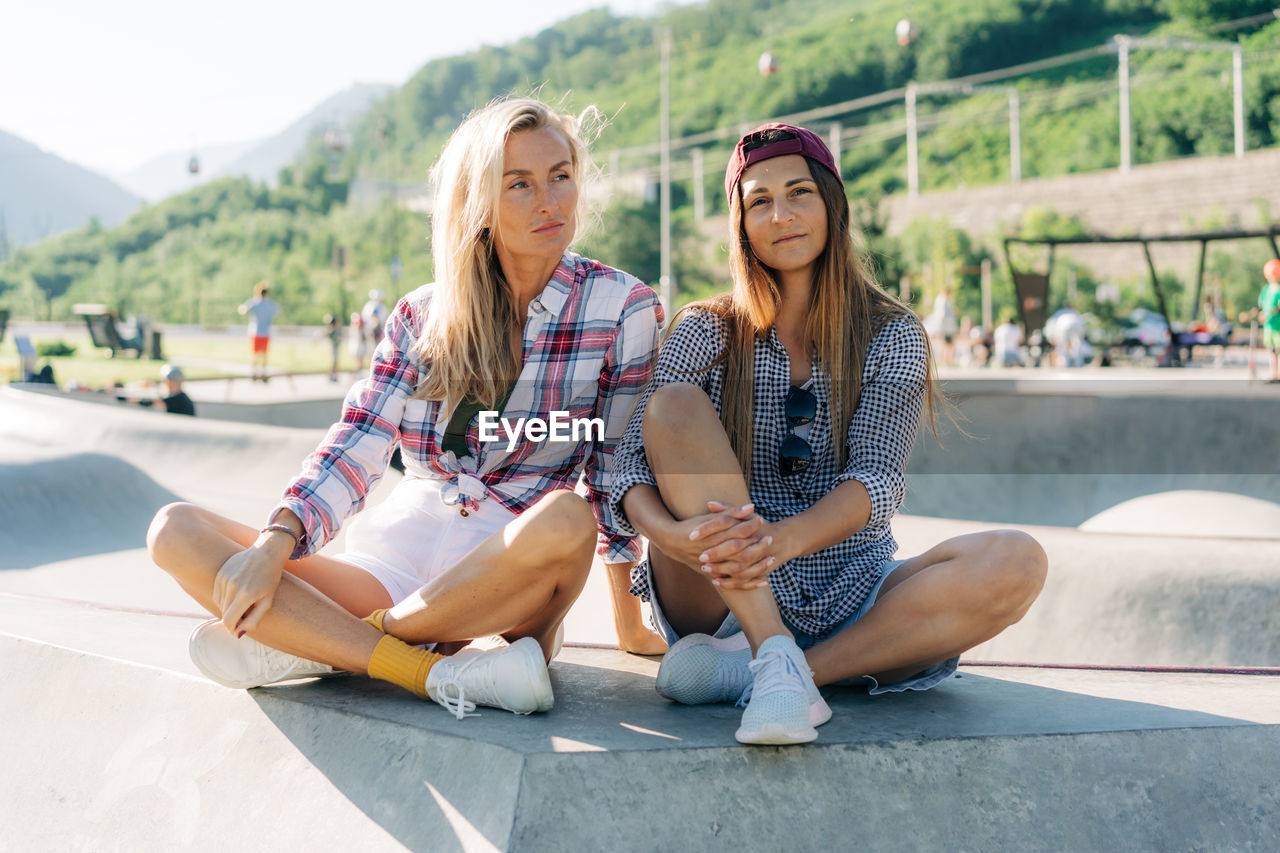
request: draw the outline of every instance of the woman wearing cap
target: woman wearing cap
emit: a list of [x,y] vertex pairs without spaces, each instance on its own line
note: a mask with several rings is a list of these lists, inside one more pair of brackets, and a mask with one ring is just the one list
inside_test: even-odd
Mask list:
[[[479,703],[526,714],[552,707],[546,661],[557,650],[562,621],[583,587],[595,551],[624,580],[640,552],[635,536],[619,531],[606,498],[613,451],[650,376],[662,314],[653,291],[635,278],[567,251],[579,222],[579,184],[591,167],[577,121],[533,100],[508,100],[478,111],[454,133],[433,173],[438,187],[432,221],[436,282],[411,292],[394,307],[368,377],[349,391],[341,415],[260,530],[184,503],[159,512],[147,536],[152,558],[218,619],[197,628],[189,646],[199,669],[228,686],[247,687],[339,669],[392,681],[463,716]],[[481,431],[482,411],[511,421],[553,418],[556,413],[601,420],[602,428],[575,432],[565,441],[527,431],[520,442]],[[406,475],[383,503],[362,513],[347,532],[343,554],[317,554],[347,517],[360,511],[399,445]],[[663,644],[641,627],[637,601],[620,627],[622,645]],[[467,641],[498,633],[511,642],[506,648],[441,655]],[[588,500],[573,492],[583,474]]]
[[772,123],[741,139],[725,173],[730,210],[732,293],[690,305],[677,317],[661,351],[651,388],[641,400],[616,458],[612,499],[617,516],[650,540],[649,559],[635,570],[633,592],[651,601],[658,626],[671,645],[658,674],[658,690],[676,702],[745,702],[738,741],[781,745],[811,741],[831,713],[817,687],[855,679],[876,692],[930,688],[954,672],[958,655],[1021,618],[1042,587],[1047,561],[1037,542],[1016,531],[986,532],[948,540],[917,557],[897,561],[889,521],[903,500],[905,467],[923,409],[938,407],[927,338],[913,313],[878,287],[852,240],[847,202],[834,158],[818,137],[803,128]]

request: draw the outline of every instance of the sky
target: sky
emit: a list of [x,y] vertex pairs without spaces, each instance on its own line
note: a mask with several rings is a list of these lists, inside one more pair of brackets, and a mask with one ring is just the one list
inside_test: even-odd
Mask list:
[[658,0],[368,0],[223,0],[219,3],[178,0],[15,0],[0,6],[0,128],[71,162],[111,175],[122,174],[163,152],[258,139],[277,133],[325,99],[357,82],[401,84],[430,59],[459,54],[483,45],[505,45],[581,11],[608,5],[617,14],[650,14],[662,7]]

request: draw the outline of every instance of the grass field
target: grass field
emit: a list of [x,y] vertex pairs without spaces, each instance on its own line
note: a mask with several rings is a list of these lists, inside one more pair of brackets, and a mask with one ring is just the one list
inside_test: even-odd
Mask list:
[[[39,349],[40,344],[59,341],[76,348],[74,355],[63,357],[39,357],[36,367],[51,364],[58,384],[64,386],[73,382],[92,388],[107,388],[117,381],[125,385],[156,381],[163,362],[133,358],[131,352],[111,359],[106,351],[93,348],[87,331],[60,331],[31,334],[32,343]],[[242,330],[236,328],[235,333],[166,334],[162,343],[167,362],[180,365],[188,379],[219,378],[249,374],[249,344]],[[327,373],[330,365],[330,344],[319,332],[304,329],[294,333],[273,336],[269,354],[269,367],[274,372],[303,373]],[[18,362],[14,346],[6,339],[0,364],[0,380],[7,382],[17,378]],[[349,371],[354,363],[344,345],[340,351],[341,367]]]

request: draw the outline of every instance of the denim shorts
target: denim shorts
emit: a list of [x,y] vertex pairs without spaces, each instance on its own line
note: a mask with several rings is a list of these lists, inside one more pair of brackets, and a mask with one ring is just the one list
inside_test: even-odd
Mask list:
[[[933,665],[922,671],[899,681],[883,685],[870,675],[852,677],[834,683],[840,686],[864,686],[871,695],[895,692],[928,690],[957,672],[958,656]],[[835,635],[865,616],[875,603],[888,576],[907,560],[887,560],[881,567],[880,576],[859,608],[842,622],[822,636],[815,636],[798,629],[783,617],[783,622],[794,636],[797,644],[801,649],[808,649],[824,639]],[[646,570],[650,572],[650,589],[655,590],[650,602],[655,628],[671,646],[681,637],[670,625],[660,607],[652,579],[652,570],[646,560]],[[731,611],[714,634],[718,638],[725,638],[742,630]]]

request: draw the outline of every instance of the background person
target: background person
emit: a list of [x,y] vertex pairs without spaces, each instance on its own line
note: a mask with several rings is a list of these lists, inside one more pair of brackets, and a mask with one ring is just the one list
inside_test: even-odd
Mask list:
[[343,327],[337,316],[331,313],[326,313],[323,318],[324,326],[323,334],[328,339],[330,346],[331,362],[328,376],[329,382],[338,382],[340,369],[340,353],[342,340],[344,333]]
[[1265,282],[1260,292],[1258,301],[1259,321],[1261,327],[1263,348],[1270,354],[1270,375],[1269,382],[1280,382],[1280,259],[1271,259],[1264,266]]
[[348,349],[356,365],[355,370],[357,374],[367,368],[369,356],[369,339],[365,332],[365,322],[361,312],[352,312],[349,319],[348,336]]
[[935,298],[932,309],[924,324],[933,342],[933,349],[939,359],[940,364],[949,366],[954,363],[954,344],[958,330],[957,315],[951,286],[947,285]]
[[688,306],[663,343],[651,388],[642,399],[618,453],[611,500],[622,518],[649,540],[648,562],[637,568],[633,592],[651,600],[656,622],[672,644],[659,669],[657,688],[667,697],[684,703],[747,702],[735,738],[747,744],[785,744],[811,741],[831,713],[817,686],[868,678],[873,692],[928,689],[955,672],[958,655],[1017,621],[1039,593],[1045,571],[1045,553],[1033,539],[1016,531],[987,532],[950,539],[914,558],[898,560],[889,522],[904,498],[906,465],[924,405],[935,398],[927,337],[914,313],[879,287],[854,247],[848,203],[834,158],[817,135],[796,126],[769,123],[740,140],[726,170],[732,293]]
[[383,336],[388,313],[384,300],[384,292],[380,289],[374,288],[369,291],[369,298],[362,308],[361,313],[364,329],[369,338],[370,348],[375,349],[381,341]]
[[1022,331],[1011,313],[1005,315],[1001,323],[992,333],[994,354],[994,365],[999,366],[1024,366],[1024,362],[1021,352],[1023,337]]
[[167,413],[192,416],[196,414],[194,403],[183,389],[184,375],[180,367],[172,364],[165,364],[161,370],[161,377],[165,384],[167,393],[160,401]]
[[165,364],[160,371],[161,380],[165,385],[165,393],[162,397],[140,399],[126,396],[124,385],[117,381],[113,386],[117,401],[146,408],[155,408],[158,404],[166,413],[192,416],[196,415],[194,403],[183,389],[184,374],[177,365]]
[[268,298],[269,286],[266,281],[260,281],[254,288],[254,297],[239,306],[238,313],[249,317],[248,330],[251,343],[251,374],[254,381],[267,382],[269,378],[267,372],[268,352],[272,323],[279,311],[279,305]]
[[[438,189],[432,220],[436,283],[416,289],[398,303],[368,377],[348,392],[340,422],[334,425],[261,530],[184,503],[163,508],[147,536],[152,558],[218,619],[197,628],[189,646],[200,669],[223,684],[242,688],[339,668],[391,681],[462,716],[480,703],[523,713],[547,710],[554,702],[545,662],[556,652],[563,619],[584,585],[594,549],[624,577],[640,553],[635,536],[619,528],[607,500],[612,455],[651,372],[662,314],[654,291],[633,277],[567,251],[579,222],[579,184],[591,167],[577,121],[530,99],[494,103],[467,119],[449,141],[432,175]],[[476,414],[497,409],[509,417],[549,419],[552,411],[597,415],[605,424],[603,440],[523,442],[508,452],[505,441],[481,443]],[[406,475],[382,504],[361,513],[347,534],[345,554],[317,554],[347,517],[360,511],[398,444]],[[440,650],[496,633],[512,642],[506,649],[461,651],[451,657],[415,646],[441,644]],[[571,491],[584,473],[589,500]],[[639,623],[638,605],[627,612]]]

